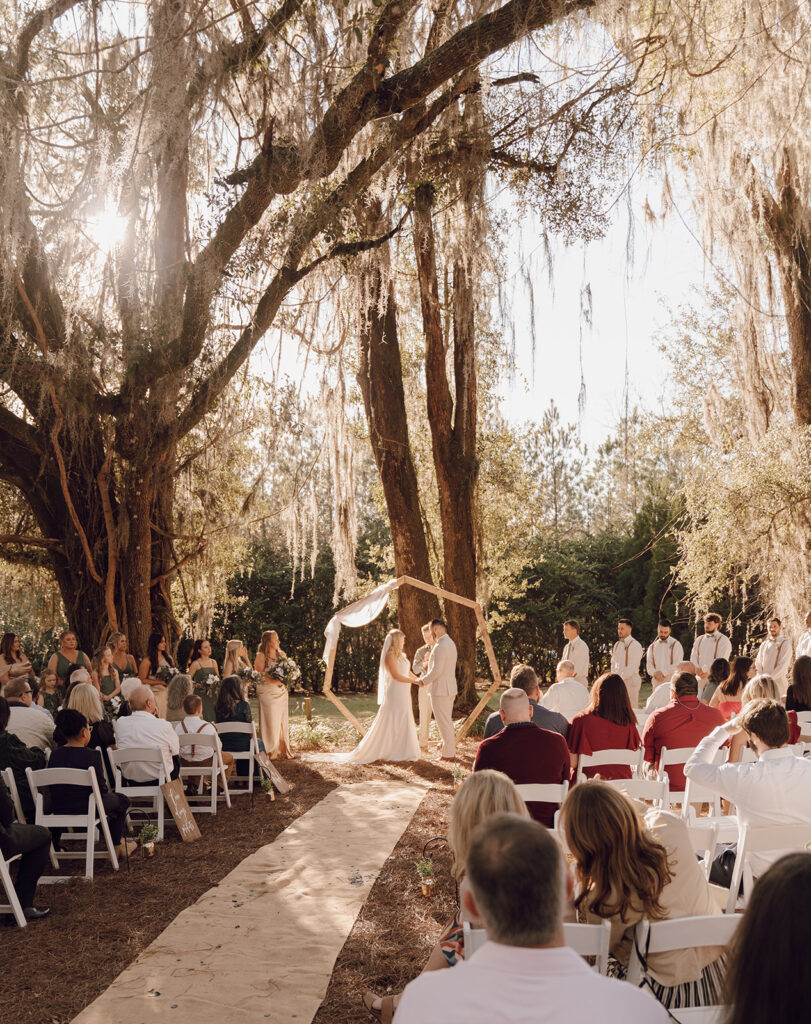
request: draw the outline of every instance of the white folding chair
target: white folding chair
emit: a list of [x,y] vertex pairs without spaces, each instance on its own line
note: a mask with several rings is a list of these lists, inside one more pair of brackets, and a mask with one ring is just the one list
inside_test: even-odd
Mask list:
[[[716,842],[735,842],[738,832],[738,822],[734,813],[724,814],[722,799],[719,794],[687,778],[685,791],[681,795],[681,816],[689,826],[707,826],[716,828]],[[700,817],[696,812],[696,806],[705,803],[709,805],[710,813]]]
[[632,946],[626,980],[637,987],[643,979],[644,969],[638,951],[642,950],[645,957],[653,954],[706,946],[728,946],[743,916],[737,915],[716,914],[653,922],[644,919],[637,924],[635,931],[635,940]]
[[[694,784],[690,787],[691,797],[687,798],[687,788],[690,784],[690,780],[686,779],[686,787],[684,791],[669,790],[669,807],[672,808],[674,804],[682,806],[682,816],[687,816],[686,808],[692,803],[709,803],[715,815],[722,816],[721,796]],[[683,766],[692,755],[695,748],[691,747],[670,749],[663,747],[660,753],[657,777],[661,780],[667,776],[666,767],[671,766]],[[713,763],[719,764],[725,762],[727,755],[726,750],[721,750],[713,757]]]
[[[220,752],[218,739],[216,735],[201,733],[188,734],[178,733],[181,759],[185,751],[194,752],[196,748],[203,748],[211,764],[198,766],[182,765],[180,771],[180,778],[199,778],[198,795],[188,797],[192,811],[217,814],[218,778],[222,781],[224,795],[227,806],[231,807],[230,796],[225,768]],[[211,789],[209,806],[191,802],[209,799],[201,792],[204,779],[208,779]]]
[[0,850],[0,884],[6,893],[7,903],[0,903],[0,914],[13,914],[18,927],[25,927],[27,922],[9,871],[9,865],[22,856],[18,854],[6,859]]
[[715,820],[699,818],[687,824],[687,830],[693,850],[700,858],[700,862],[705,875],[708,879],[719,835],[719,826]]
[[640,776],[644,752],[641,748],[635,751],[630,751],[626,749],[608,749],[598,751],[590,755],[580,754],[578,758],[577,777],[578,782],[586,781],[585,768],[597,768],[608,765],[618,765],[631,767],[634,778]]
[[108,759],[104,748],[100,746],[96,746],[95,748],[100,754],[106,782],[111,791],[114,787],[114,778],[111,776]]
[[666,775],[665,780],[636,778],[626,779],[602,780],[608,785],[624,793],[632,799],[650,802],[660,808],[667,808],[669,803],[669,781]]
[[800,725],[801,737],[806,737],[811,739],[811,712],[798,712],[796,713],[798,724]]
[[644,729],[647,720],[650,716],[650,713],[640,709],[634,709],[634,713],[637,721],[637,728],[640,735]]
[[718,1006],[679,1008],[672,1008],[668,1010],[669,1017],[677,1024],[720,1024],[727,1008],[719,1004]]
[[[234,792],[243,792],[252,793],[254,786],[255,756],[258,751],[258,741],[255,723],[240,723],[216,723],[215,727],[219,735],[232,734],[245,734],[250,736],[250,745],[248,751],[229,751],[237,764],[237,771],[232,775],[231,787]],[[238,766],[240,761],[247,761],[248,773],[247,777],[238,774]],[[248,783],[244,789],[236,790],[236,783]]]
[[[23,811],[16,780],[14,776],[13,769],[10,767],[2,771],[3,778],[6,784],[14,808],[17,821],[21,823],[26,823],[26,819]],[[59,865],[54,848],[53,843],[51,842],[49,856],[53,867],[58,869]]]
[[566,798],[569,787],[568,781],[560,783],[534,784],[523,784],[515,786],[524,803],[535,802],[542,802],[562,804]]
[[781,856],[790,853],[811,851],[811,824],[787,824],[762,827],[741,826],[739,833],[735,864],[725,911],[728,916],[734,914],[741,884],[743,880],[743,901],[745,905],[752,890],[754,882],[750,861],[752,854],[765,853]]
[[[63,768],[34,770],[27,768],[26,773],[35,803],[35,824],[62,830],[62,841],[85,841],[85,852],[60,850],[58,855],[69,859],[85,856],[85,878],[93,879],[95,857],[109,857],[113,869],[117,871],[119,866],[102,801],[95,772],[92,768],[82,769],[71,769]],[[44,812],[43,790],[55,785],[71,785],[88,789],[88,810],[82,814]],[[98,828],[101,832],[108,852],[94,850]]]
[[464,958],[467,962],[473,955],[487,940],[487,934],[485,929],[474,929],[469,922],[463,920],[463,942]]
[[604,920],[597,924],[564,923],[563,927],[565,944],[582,957],[595,957],[594,969],[600,974],[607,976],[611,933],[611,921]]
[[[131,748],[119,749],[107,748],[114,774],[114,791],[126,796],[132,801],[151,802],[151,810],[156,814],[159,840],[164,839],[164,819],[165,807],[163,794],[160,787],[167,781],[161,751],[157,748]],[[126,775],[126,766],[136,763],[147,763],[153,768],[158,765],[158,777],[154,780],[142,782],[128,782],[124,786],[123,779]]]

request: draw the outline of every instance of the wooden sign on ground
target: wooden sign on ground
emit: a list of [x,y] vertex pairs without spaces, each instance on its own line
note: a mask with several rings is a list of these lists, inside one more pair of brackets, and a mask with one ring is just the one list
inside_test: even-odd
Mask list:
[[290,791],[292,787],[282,776],[270,760],[266,752],[260,751],[256,753],[255,758],[260,767],[260,770],[264,776],[270,779],[274,787],[280,795],[284,795]]
[[183,841],[190,842],[201,838],[201,833],[195,820],[191,809],[186,797],[183,784],[179,778],[161,785],[161,790]]

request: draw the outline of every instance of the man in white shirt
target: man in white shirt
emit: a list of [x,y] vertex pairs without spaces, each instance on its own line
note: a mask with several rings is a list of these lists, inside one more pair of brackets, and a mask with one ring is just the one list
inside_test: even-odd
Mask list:
[[15,736],[28,747],[45,750],[53,747],[54,722],[50,717],[42,714],[42,710],[32,706],[32,689],[27,676],[18,676],[7,683],[4,693],[9,705],[10,713],[7,731]]
[[[432,713],[429,691],[423,686],[417,688],[418,696],[419,718],[418,736],[420,748],[424,751],[428,750],[429,738],[429,730]],[[431,623],[427,623],[422,628],[423,644],[415,653],[412,664],[412,670],[415,675],[419,676],[426,672],[431,651],[436,642],[432,632]]]
[[732,652],[732,645],[730,639],[720,631],[722,618],[716,613],[708,613],[704,618],[704,633],[697,636],[692,648],[690,660],[696,668],[696,676],[701,681],[706,682],[712,662],[720,658],[729,660]]
[[178,778],[180,765],[178,738],[172,723],[158,717],[156,702],[151,688],[142,684],[132,691],[128,699],[131,715],[116,720],[114,727],[117,749],[122,750],[129,748],[158,748],[161,754],[161,761],[132,762],[126,766],[125,779],[133,783],[157,781],[162,762],[166,780]]
[[811,611],[806,613],[805,621],[806,629],[801,635],[797,643],[796,653],[796,657],[805,656],[811,656]]
[[672,636],[672,624],[667,618],[661,618],[658,625],[658,638],[647,648],[646,661],[646,668],[654,689],[659,685],[669,680],[676,671],[678,666],[685,659],[682,644]]
[[421,677],[421,682],[428,690],[432,711],[437,723],[442,740],[441,758],[449,760],[455,759],[455,736],[452,717],[453,706],[457,692],[456,672],[457,650],[453,640],[448,636],[446,624],[443,620],[436,619],[431,622],[431,629],[436,642],[430,653],[427,670]]
[[635,710],[639,705],[639,694],[641,686],[640,665],[643,654],[643,649],[641,645],[632,635],[632,620],[622,617],[618,622],[618,640],[615,644],[612,651],[611,672],[618,674],[622,677],[629,695],[631,705]]
[[556,671],[556,682],[550,686],[541,701],[542,706],[551,711],[556,711],[563,715],[570,722],[577,713],[585,709],[589,702],[589,692],[586,686],[579,682],[575,675],[575,665],[570,661],[564,660],[558,663]]
[[668,1020],[666,1011],[649,993],[627,983],[598,975],[572,950],[564,946],[563,909],[572,885],[558,843],[542,825],[515,815],[501,814],[489,818],[474,833],[467,859],[462,901],[465,918],[482,919],[489,939],[471,957],[450,969],[425,972],[405,987],[396,1012],[396,1024],[492,1024],[511,1020],[517,1024],[551,1024],[594,1022],[601,1024],[660,1024]]
[[[778,701],[761,699],[749,703],[740,715],[715,729],[700,741],[684,767],[684,776],[717,793],[735,805],[738,823],[757,827],[766,827],[785,824],[811,824],[811,761],[796,756],[788,746],[789,724],[785,709]],[[744,730],[759,758],[756,762],[712,764],[715,755],[728,739]],[[780,854],[752,854],[751,863],[754,877],[761,875]],[[714,872],[710,879],[723,884],[724,877]]]
[[771,676],[780,689],[781,696],[785,697],[789,683],[788,673],[792,658],[792,646],[790,640],[782,634],[782,627],[780,619],[772,617],[767,625],[769,636],[760,646],[756,655],[755,668],[757,673]]
[[562,660],[570,662],[574,665],[574,678],[584,686],[588,686],[588,677],[590,656],[588,646],[579,635],[580,627],[578,620],[570,619],[563,622],[563,634],[567,641],[562,654]]

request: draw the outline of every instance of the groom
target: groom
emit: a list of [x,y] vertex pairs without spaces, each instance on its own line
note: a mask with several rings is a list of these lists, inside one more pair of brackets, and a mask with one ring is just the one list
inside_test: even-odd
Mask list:
[[451,760],[455,759],[455,737],[452,718],[453,704],[457,693],[456,672],[457,653],[456,646],[448,634],[445,622],[435,618],[430,625],[435,641],[429,657],[427,670],[421,677],[421,684],[427,688],[432,710],[438,726],[442,740],[442,758]]

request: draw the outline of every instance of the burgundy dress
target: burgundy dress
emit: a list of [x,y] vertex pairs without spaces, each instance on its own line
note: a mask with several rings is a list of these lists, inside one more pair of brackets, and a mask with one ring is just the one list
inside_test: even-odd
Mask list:
[[[567,741],[571,753],[589,755],[607,749],[617,749],[633,751],[640,749],[641,741],[636,724],[618,725],[599,716],[594,712],[584,711],[574,716],[570,726]],[[604,779],[620,779],[632,777],[632,768],[627,765],[602,765],[583,769],[586,777],[591,778],[598,774]],[[571,781],[575,781],[576,771]]]

